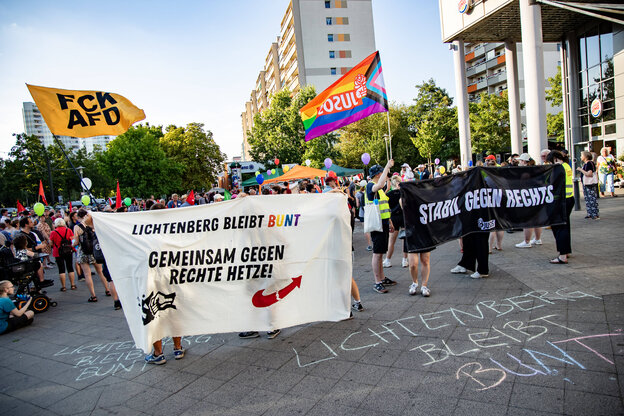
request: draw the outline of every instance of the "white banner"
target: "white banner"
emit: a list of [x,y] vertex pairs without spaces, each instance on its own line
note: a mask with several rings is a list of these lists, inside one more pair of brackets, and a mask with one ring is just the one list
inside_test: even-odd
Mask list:
[[247,331],[269,331],[316,321],[337,321],[349,317],[352,267],[350,218],[345,196],[340,194],[254,196],[202,206],[118,214],[93,212],[95,229],[120,298],[129,327],[137,347],[149,352],[154,342],[164,337]]

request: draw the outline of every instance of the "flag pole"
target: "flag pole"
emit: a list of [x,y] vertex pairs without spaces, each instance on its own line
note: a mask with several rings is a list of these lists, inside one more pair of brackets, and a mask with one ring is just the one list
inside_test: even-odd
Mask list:
[[57,144],[60,148],[63,154],[70,165],[71,167],[79,178],[81,183],[82,189],[85,189],[89,195],[91,199],[92,204],[95,205],[95,199],[93,194],[92,194],[90,189],[87,189],[82,177],[72,163],[64,149],[64,148],[61,142],[59,141],[58,136],[53,134],[53,136]]
[[389,146],[390,150],[389,149],[390,155],[390,159],[392,159],[392,145],[391,138],[392,140],[390,125],[389,110],[388,108],[387,115],[388,133],[389,142]]

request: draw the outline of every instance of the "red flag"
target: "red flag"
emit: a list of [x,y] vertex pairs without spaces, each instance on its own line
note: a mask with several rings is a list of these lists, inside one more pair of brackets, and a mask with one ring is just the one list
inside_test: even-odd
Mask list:
[[69,212],[71,213],[73,209],[71,201],[69,201]]
[[24,211],[25,211],[25,209],[21,203],[20,203],[18,199],[17,202],[17,209],[18,213],[20,213]]
[[117,209],[121,207],[122,205],[120,190],[119,183],[117,180],[116,198],[116,202],[115,207]]
[[194,192],[192,189],[191,192],[188,194],[186,202],[187,201],[190,205],[194,205],[195,203],[195,199]]
[[49,205],[48,204],[45,197],[44,193],[43,184],[42,186],[42,182],[40,179],[39,190],[39,196],[41,197],[42,201],[45,205]]

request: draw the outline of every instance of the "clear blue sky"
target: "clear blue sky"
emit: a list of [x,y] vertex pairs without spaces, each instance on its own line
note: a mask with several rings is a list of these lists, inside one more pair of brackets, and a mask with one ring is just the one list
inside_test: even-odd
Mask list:
[[[104,2],[3,0],[0,4],[0,156],[5,157],[15,141],[11,134],[23,132],[22,102],[32,100],[24,83],[69,89],[105,90],[122,94],[145,111],[151,125],[184,125],[190,122],[200,122],[213,132],[216,141],[229,158],[240,154],[242,136],[240,115],[254,85],[271,43],[279,33],[280,23],[289,0],[187,1],[177,3],[169,1],[127,1],[111,0]],[[415,85],[432,77],[454,97],[454,79],[451,50],[441,42],[438,1],[390,0],[373,0],[376,45],[381,54],[387,92],[391,101],[409,104],[416,94]]]

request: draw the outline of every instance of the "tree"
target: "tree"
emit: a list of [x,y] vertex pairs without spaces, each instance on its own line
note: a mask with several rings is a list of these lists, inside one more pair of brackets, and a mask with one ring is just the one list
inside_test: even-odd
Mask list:
[[498,153],[509,151],[511,144],[510,138],[509,115],[507,93],[505,90],[502,95],[481,93],[479,103],[470,103],[470,116],[471,138],[473,151],[477,153]]
[[255,115],[254,124],[248,135],[248,141],[250,145],[250,154],[253,160],[261,162],[268,168],[276,167],[273,161],[276,157],[281,163],[303,163],[305,159],[310,159],[313,166],[321,166],[324,159],[338,157],[336,148],[337,136],[334,132],[305,142],[305,131],[299,110],[317,95],[313,86],[305,86],[293,97],[289,89],[283,89],[272,95],[270,107]]
[[209,188],[217,181],[218,172],[222,170],[222,166],[226,156],[215,142],[211,131],[204,131],[202,123],[189,123],[185,128],[172,125],[166,128],[166,134],[160,140],[160,144],[169,159],[176,162],[183,167],[181,178],[182,190]]
[[153,194],[157,195],[174,192],[180,189],[183,166],[172,160],[168,159],[160,144],[160,140],[163,136],[162,127],[154,127],[147,125],[137,125],[108,143],[107,151],[96,154],[96,159],[100,165],[103,173],[112,179],[109,183],[110,195],[114,194],[115,180],[119,180],[121,191],[124,196],[141,196]]
[[[557,107],[563,105],[562,82],[562,77],[561,68],[559,65],[556,75],[547,79],[550,87],[545,90],[546,100],[550,102],[553,107]],[[556,114],[547,114],[547,133],[549,137],[555,137],[558,142],[564,142],[565,138],[565,133],[563,111]]]
[[[386,149],[386,144],[384,136],[388,134],[388,113],[377,113],[342,128],[340,132],[340,142],[338,146],[341,156],[338,161],[340,165],[353,168],[362,168],[361,155],[366,152],[371,155],[370,165],[377,164],[385,165],[387,160]],[[390,127],[392,138],[392,149],[393,157],[396,161],[413,164],[418,155],[410,140],[409,121],[409,110],[407,106],[392,103],[389,107]]]
[[457,157],[459,150],[459,136],[456,109],[451,107],[454,100],[448,95],[446,90],[437,86],[434,80],[430,79],[417,86],[418,92],[413,105],[410,109],[409,121],[411,125],[411,139],[413,144],[418,150],[421,156],[430,164],[432,158],[437,157],[443,160]]

